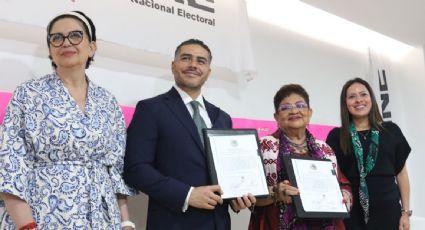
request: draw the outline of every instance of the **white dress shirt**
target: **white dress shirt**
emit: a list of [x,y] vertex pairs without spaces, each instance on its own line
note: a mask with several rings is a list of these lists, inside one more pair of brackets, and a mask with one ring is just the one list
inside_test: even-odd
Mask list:
[[[203,98],[202,93],[195,99],[195,100],[199,102],[200,104],[199,109],[200,115],[204,121],[206,125],[207,128],[211,128],[212,124],[207,112],[206,109]],[[194,100],[184,91],[176,85],[174,85],[174,87],[177,91],[181,97],[192,118],[193,118],[193,114],[194,112],[190,102]],[[189,205],[189,198],[193,189],[193,187],[191,187],[186,197],[185,202],[182,208],[182,212],[186,211]]]

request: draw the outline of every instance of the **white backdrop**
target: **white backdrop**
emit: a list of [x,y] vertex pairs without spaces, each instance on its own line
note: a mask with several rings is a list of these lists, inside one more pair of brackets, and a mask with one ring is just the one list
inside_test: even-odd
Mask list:
[[[339,125],[339,93],[346,80],[367,75],[368,70],[366,54],[353,52],[316,41],[255,20],[250,20],[248,29],[252,37],[253,56],[258,70],[258,76],[249,82],[237,80],[233,74],[214,66],[209,80],[206,85],[205,94],[208,99],[230,113],[231,117],[242,117],[273,120],[273,95],[281,85],[289,83],[298,83],[303,85],[310,94],[313,111],[312,124]],[[391,93],[393,121],[399,124],[413,149],[408,164],[412,187],[411,207],[414,211],[412,222],[413,230],[420,230],[425,224],[425,211],[424,202],[425,186],[422,182],[424,155],[422,151],[425,147],[422,136],[425,125],[422,121],[425,110],[425,101],[422,94],[425,83],[425,64],[422,46],[407,57],[391,65]],[[136,49],[100,40],[94,64],[89,70],[89,77],[115,94],[121,104],[133,106],[138,100],[154,96],[167,90],[173,85],[173,79],[169,69],[172,53],[166,58],[153,55],[148,56]],[[47,58],[47,48],[45,42],[45,30],[39,26],[29,26],[0,20],[0,67],[1,71],[0,82],[0,91],[10,92],[22,81],[51,72],[50,62]],[[146,197],[142,194],[131,199],[131,218],[144,230],[147,202]],[[232,214],[232,229],[246,229],[249,216],[249,211],[244,211],[236,215]],[[139,38],[144,36],[143,30],[139,30],[132,35]],[[179,41],[173,39],[173,44],[166,44],[173,48]],[[219,60],[213,48],[214,63]]]
[[150,54],[159,54],[168,57],[172,55],[176,46],[182,41],[192,38],[198,38],[205,41],[214,52],[215,65],[226,68],[248,79],[252,78],[255,73],[251,45],[245,1],[241,0],[223,1],[199,0],[184,1],[180,0],[110,0],[94,1],[48,0],[28,1],[24,2],[18,1],[0,0],[0,19],[10,22],[32,25],[45,28],[50,20],[58,14],[73,10],[80,10],[87,14],[96,24],[98,38],[105,41],[137,49]]
[[385,121],[391,121],[395,115],[397,117],[396,111],[392,111],[392,103],[393,105],[392,97],[395,95],[392,95],[392,89],[398,87],[392,83],[394,83],[394,78],[398,78],[397,77],[392,69],[393,61],[386,57],[380,52],[376,51],[372,48],[369,48],[367,53],[368,69],[368,74],[366,75],[366,79],[370,83],[372,88],[375,93],[376,99],[378,103],[382,116]]

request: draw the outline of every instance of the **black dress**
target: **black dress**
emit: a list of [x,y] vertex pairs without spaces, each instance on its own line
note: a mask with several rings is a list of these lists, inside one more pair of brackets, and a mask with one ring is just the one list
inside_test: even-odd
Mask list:
[[[350,154],[344,155],[340,147],[340,128],[335,128],[329,133],[326,141],[334,151],[340,168],[351,183],[353,198],[353,205],[349,219],[344,220],[345,225],[347,230],[373,230],[398,230],[399,222],[401,216],[400,193],[396,182],[395,177],[403,168],[411,149],[408,143],[400,129],[395,123],[389,122],[385,122],[382,124],[384,128],[379,134],[379,139],[378,154],[375,166],[366,178],[369,196],[369,220],[366,226],[363,217],[363,211],[359,201],[359,173],[357,165],[357,161],[353,153],[353,147]],[[359,135],[365,157],[368,153],[370,136],[370,131],[361,131]]]

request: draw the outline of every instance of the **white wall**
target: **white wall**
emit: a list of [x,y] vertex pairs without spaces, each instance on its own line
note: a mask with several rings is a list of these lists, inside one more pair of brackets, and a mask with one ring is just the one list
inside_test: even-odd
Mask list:
[[[273,96],[279,87],[288,83],[298,83],[304,86],[310,94],[312,107],[314,111],[312,123],[331,125],[339,125],[339,94],[342,86],[349,78],[366,75],[365,54],[353,52],[298,35],[270,25],[251,19],[250,24],[254,54],[259,76],[248,83],[223,69],[214,69],[205,89],[205,94],[208,99],[228,112],[234,117],[240,117],[260,119],[273,119]],[[89,71],[89,75],[92,80],[112,91],[117,97],[121,104],[134,105],[138,100],[154,96],[167,90],[172,86],[173,80],[168,67],[171,60],[163,61],[165,57],[145,57],[137,51],[100,41],[94,65]],[[397,84],[404,89],[395,95],[393,110],[401,110],[397,118],[413,149],[411,157],[408,163],[412,184],[412,206],[415,216],[412,220],[414,229],[419,229],[419,225],[425,216],[425,208],[420,205],[425,203],[420,194],[425,194],[425,187],[420,179],[423,172],[421,163],[425,160],[420,150],[425,149],[424,143],[421,138],[421,131],[425,128],[422,122],[425,103],[421,96],[422,89],[425,85],[425,64],[422,47],[418,49],[394,68],[398,76]],[[0,35],[0,68],[2,72],[0,79],[0,91],[12,91],[18,83],[35,76],[39,76],[51,71],[42,29],[4,23],[0,23],[0,31],[11,31]],[[145,226],[147,199],[144,194],[130,199],[130,206],[132,218],[139,227]],[[232,214],[232,229],[246,229],[249,217],[249,211],[244,211],[236,215]],[[25,39],[21,42],[15,41],[22,38],[22,30],[29,31],[33,36]],[[153,60],[159,60],[152,66],[146,66]]]
[[424,89],[425,85],[425,67],[423,47],[418,47],[401,62],[398,74],[403,77],[397,78],[397,85],[402,88],[402,94],[397,95],[398,106],[392,109],[403,114],[404,119],[400,122],[400,126],[403,130],[406,137],[412,147],[412,151],[407,163],[410,178],[411,188],[411,207],[414,211],[415,218],[412,219],[413,229],[419,229],[419,226],[425,226],[425,200],[423,195],[425,194],[425,185],[423,182],[424,169],[423,162],[425,162],[425,156],[423,152],[425,145],[423,132],[425,128],[424,118],[425,110]]

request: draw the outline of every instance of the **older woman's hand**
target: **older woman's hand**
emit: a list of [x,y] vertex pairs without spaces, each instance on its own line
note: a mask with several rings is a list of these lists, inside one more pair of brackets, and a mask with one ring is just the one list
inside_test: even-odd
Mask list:
[[275,191],[277,199],[285,204],[289,204],[292,203],[292,196],[298,195],[300,194],[298,189],[296,187],[292,186],[288,180],[284,180],[284,181],[278,183],[276,187],[276,191]]
[[343,202],[346,206],[348,212],[350,212],[350,211],[352,207],[352,198],[351,194],[347,191],[345,190],[341,190],[342,192],[343,198]]

